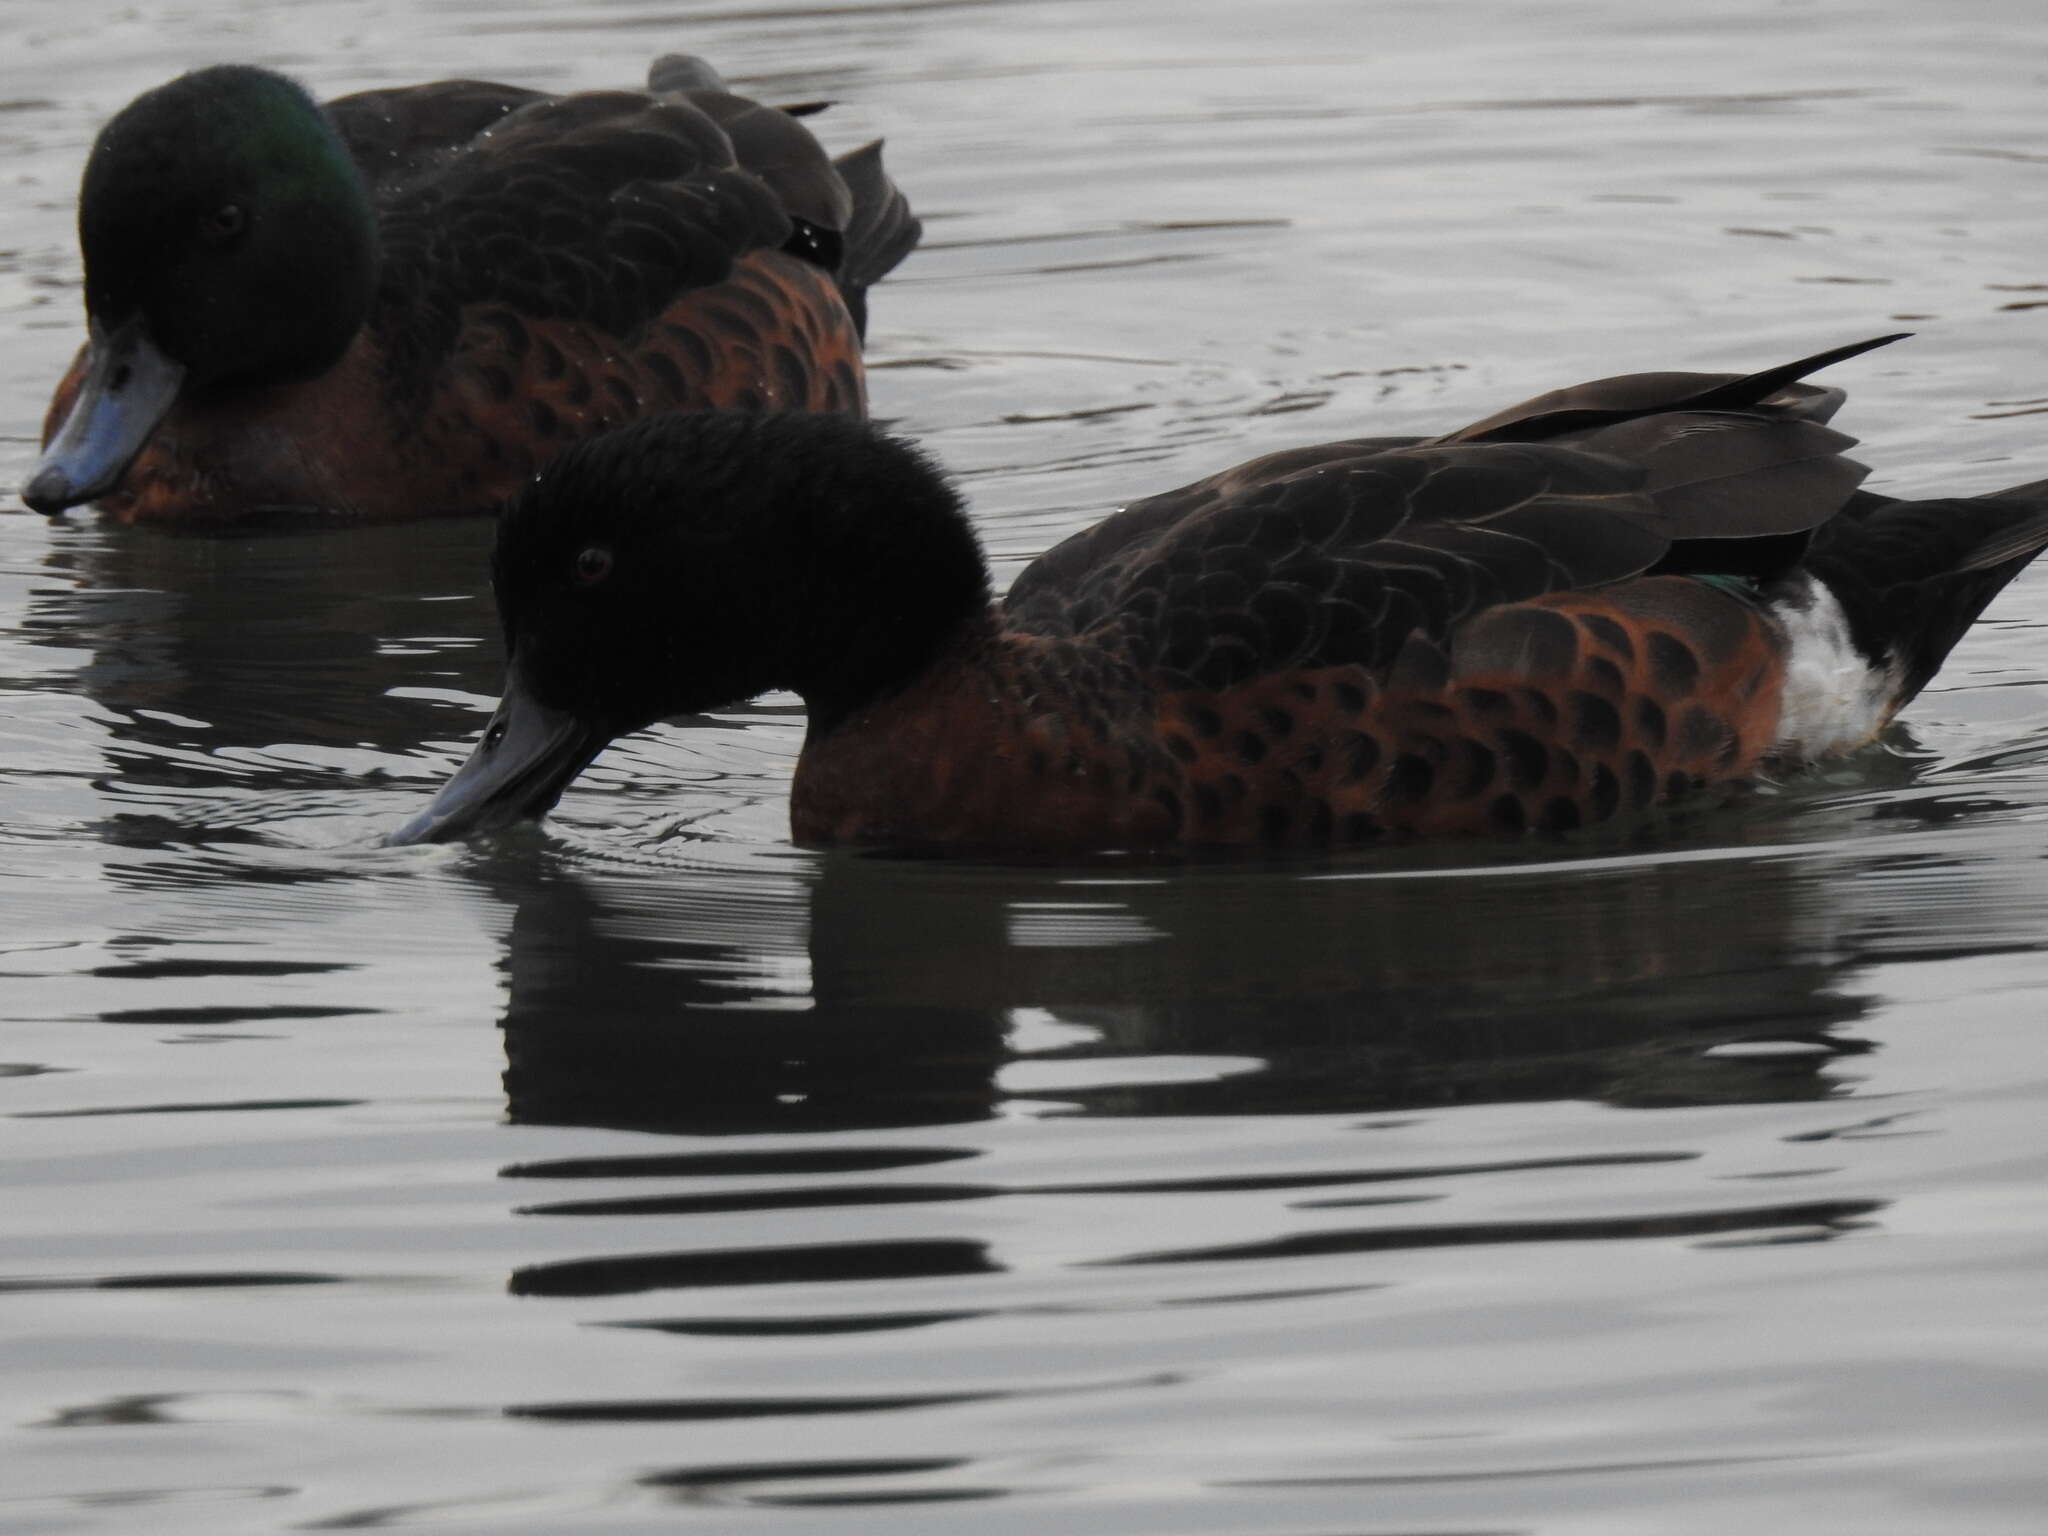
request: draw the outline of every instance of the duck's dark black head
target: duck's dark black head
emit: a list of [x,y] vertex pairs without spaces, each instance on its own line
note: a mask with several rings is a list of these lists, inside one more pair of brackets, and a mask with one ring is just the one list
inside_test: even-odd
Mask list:
[[862,422],[838,416],[708,413],[651,417],[566,450],[503,516],[492,570],[510,662],[503,703],[475,754],[426,811],[395,834],[393,842],[440,841],[542,815],[609,740],[672,715],[695,713],[784,687],[804,696],[815,732],[910,680],[988,606],[986,566],[955,494],[921,453]]
[[336,363],[367,315],[376,279],[376,226],[364,181],[327,117],[302,88],[274,72],[225,64],[188,74],[136,99],[101,130],[85,169],[78,213],[91,353],[79,398],[24,496],[38,510],[53,513],[111,490],[179,394],[275,383],[317,375]]

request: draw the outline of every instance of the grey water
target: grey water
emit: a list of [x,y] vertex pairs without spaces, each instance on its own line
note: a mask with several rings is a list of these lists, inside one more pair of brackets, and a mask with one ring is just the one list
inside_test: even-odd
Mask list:
[[1442,430],[1551,385],[1641,368],[1749,369],[1893,329],[1916,338],[1837,370],[1879,488],[1973,492],[2048,472],[2048,17],[2035,0],[1737,0],[1685,7],[1588,0],[541,1],[145,0],[119,9],[13,0],[0,15],[0,692],[0,1533],[758,1531],[764,1536],[1389,1536],[2040,1533],[2048,1521],[2048,568],[2017,582],[1879,748],[1632,835],[1305,860],[997,867],[793,850],[784,817],[802,717],[789,697],[661,727],[610,750],[546,827],[467,849],[378,846],[466,752],[497,686],[483,523],[182,538],[18,510],[46,396],[81,333],[72,198],[97,123],[171,72],[228,57],[291,70],[322,94],[461,74],[561,89],[633,83],[656,53],[694,50],[766,99],[834,101],[814,125],[837,148],[880,134],[928,238],[872,303],[873,406],[961,477],[1000,576],[1124,499],[1304,440]]

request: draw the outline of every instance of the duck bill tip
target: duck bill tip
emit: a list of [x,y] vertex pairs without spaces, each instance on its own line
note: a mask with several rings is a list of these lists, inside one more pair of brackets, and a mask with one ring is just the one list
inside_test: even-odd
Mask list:
[[20,497],[30,509],[50,517],[113,492],[177,400],[186,380],[186,368],[159,349],[139,316],[111,328],[92,323],[85,367],[69,412],[48,442]]
[[426,807],[385,838],[386,847],[443,842],[499,831],[524,820],[539,820],[555,805],[564,790],[610,740],[611,734],[572,711],[541,705],[513,675],[498,710],[469,758]]
[[20,493],[21,499],[30,510],[54,518],[91,497],[91,493],[80,494],[69,471],[61,465],[40,465]]

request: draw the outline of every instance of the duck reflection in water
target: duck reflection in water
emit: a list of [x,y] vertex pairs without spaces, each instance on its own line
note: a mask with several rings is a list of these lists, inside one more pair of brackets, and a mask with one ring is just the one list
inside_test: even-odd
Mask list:
[[[925,1207],[1008,1195],[1311,1189],[1413,1176],[1412,1160],[1368,1137],[1334,1170],[1224,1169],[1184,1178],[1022,1185],[974,1173],[979,1137],[930,1133],[996,1116],[1007,1103],[1040,1114],[1212,1116],[1368,1115],[1339,1129],[1368,1129],[1386,1113],[1572,1098],[1643,1107],[1822,1099],[1842,1086],[1832,1064],[1865,1045],[1835,1032],[1864,1010],[1844,984],[1828,884],[1781,862],[1444,873],[1443,878],[1317,878],[1225,867],[1097,879],[835,853],[762,889],[725,867],[693,882],[500,864],[495,894],[516,904],[508,957],[505,1088],[512,1121],[666,1133],[650,1147],[511,1164],[523,1213],[543,1217],[662,1218],[885,1204]],[[986,1274],[1004,1267],[982,1231],[755,1245],[647,1244],[522,1266],[509,1280],[518,1295],[575,1298],[797,1281],[918,1280]],[[1344,1247],[1672,1235],[1859,1220],[1866,1200],[1442,1229],[1372,1221],[1312,1239]],[[640,1404],[535,1405],[519,1412],[656,1415],[670,1409]],[[693,1316],[633,1327],[775,1331],[774,1320],[712,1323]],[[855,1130],[920,1133],[751,1143],[752,1136]],[[1149,1057],[1215,1069],[1147,1083]],[[1067,1086],[1034,1093],[1026,1075],[1052,1061]],[[1048,1053],[1027,1048],[1051,1017],[1066,1043]],[[1685,1159],[1686,1150],[1636,1151],[1622,1161]],[[1738,1042],[1772,1043],[1762,1057],[1717,1052]],[[1259,1245],[1238,1252],[1191,1249],[1183,1257],[1259,1257]],[[1164,1263],[1177,1255],[1151,1252],[1114,1262]]]
[[[1257,1069],[1152,1085],[1063,1088],[1044,1095],[1075,1112],[1110,1114],[1354,1113],[1575,1097],[1638,1106],[1821,1098],[1838,1087],[1831,1065],[1863,1044],[1835,1033],[1864,1010],[1846,981],[1829,889],[1820,875],[1774,860],[1410,872],[1411,877],[1227,867],[1108,871],[1093,877],[834,854],[760,892],[718,869],[696,879],[619,877],[497,861],[494,894],[516,905],[507,958],[506,1091],[514,1120],[705,1133],[762,1133],[961,1122],[987,1117],[1016,1092],[1002,1083],[1020,1018],[1048,1016],[1082,1029],[1081,1041],[1027,1059],[1152,1056],[1253,1058]],[[1763,1040],[1789,1050],[1723,1055],[1714,1048]]]

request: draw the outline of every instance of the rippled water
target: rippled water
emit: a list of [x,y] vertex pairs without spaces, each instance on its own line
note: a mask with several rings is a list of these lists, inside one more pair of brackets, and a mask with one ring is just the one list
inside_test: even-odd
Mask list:
[[[2017,583],[1883,750],[1636,838],[1381,854],[1342,861],[1001,869],[794,852],[783,839],[800,720],[789,698],[656,730],[613,749],[542,832],[471,850],[375,847],[465,751],[497,682],[479,524],[248,539],[178,538],[0,515],[0,1147],[0,1531],[201,1532],[397,1527],[552,1536],[609,1529],[1366,1536],[1763,1531],[2037,1533],[2048,1518],[2048,1023],[2048,569]],[[79,323],[70,206],[82,152],[103,116],[174,69],[230,56],[292,68],[324,93],[459,72],[554,87],[631,81],[658,51],[699,50],[762,95],[838,101],[819,127],[841,147],[880,131],[929,240],[874,302],[874,403],[964,476],[1001,574],[1122,498],[1304,439],[1442,429],[1550,384],[1639,367],[1749,368],[1906,324],[1918,339],[1840,370],[1879,486],[1979,490],[2048,473],[2047,18],[2034,0],[1653,6],[1556,0],[836,4],[147,3],[117,11],[12,0],[0,22],[0,139],[14,196],[0,260],[0,483],[17,484]]]

